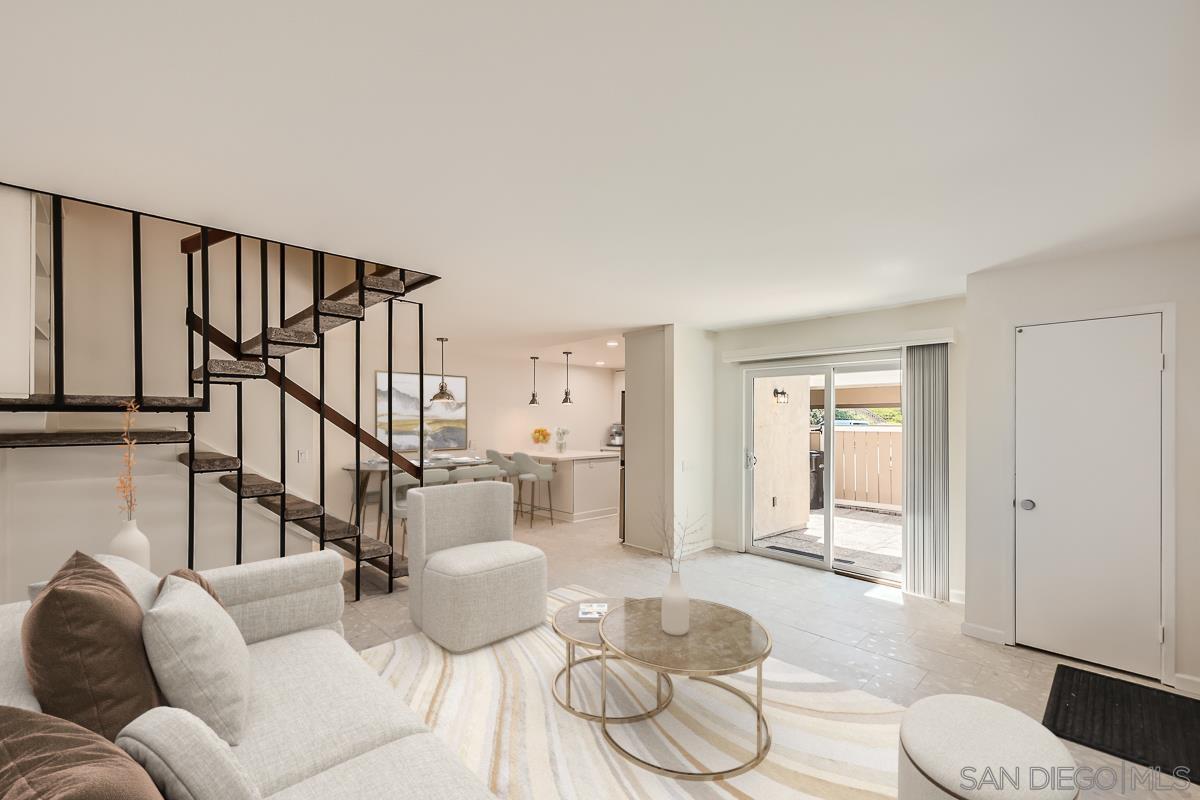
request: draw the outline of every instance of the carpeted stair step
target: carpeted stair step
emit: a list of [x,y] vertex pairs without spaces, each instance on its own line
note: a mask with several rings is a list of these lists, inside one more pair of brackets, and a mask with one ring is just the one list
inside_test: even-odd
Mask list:
[[[326,542],[345,540],[353,540],[358,534],[357,526],[327,514],[324,516],[325,526],[324,537]],[[299,520],[296,525],[320,539],[321,534],[321,516]]]
[[[237,457],[210,451],[196,451],[195,459],[191,466],[193,472],[198,473],[225,472],[234,471],[240,468],[240,461]],[[189,454],[185,452],[178,455],[178,461],[186,466],[190,460]]]
[[[52,447],[118,445],[124,444],[122,430],[75,430],[52,432],[17,432],[0,434],[0,448]],[[189,443],[191,436],[187,431],[159,429],[134,429],[131,437],[139,444]]]
[[321,506],[291,494],[265,496],[258,499],[258,503],[277,515],[281,514],[281,502],[286,511],[284,518],[289,521],[295,521],[308,518],[319,517],[324,513]]
[[[279,357],[303,348],[316,347],[319,342],[316,333],[311,329],[311,321],[307,326],[299,324],[281,328],[272,326],[267,329],[268,345],[268,357]],[[242,344],[241,348],[243,355],[261,355],[261,345],[262,333]]]
[[[207,362],[208,368],[209,383],[234,384],[249,379],[263,378],[266,374],[266,366],[261,361],[253,360],[211,359]],[[196,367],[192,373],[192,380],[201,383],[204,379],[204,373],[201,367]]]
[[[283,494],[285,490],[283,484],[252,473],[243,472],[240,498],[255,498]],[[218,479],[220,483],[231,491],[237,493],[238,476],[234,474],[222,476]]]

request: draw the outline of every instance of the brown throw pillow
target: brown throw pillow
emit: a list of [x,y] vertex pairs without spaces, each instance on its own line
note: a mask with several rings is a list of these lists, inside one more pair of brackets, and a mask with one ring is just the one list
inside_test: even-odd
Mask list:
[[33,692],[44,712],[73,722],[112,741],[126,724],[162,702],[143,644],[142,631],[143,611],[118,575],[89,556],[76,552],[51,579],[26,613],[22,625],[22,641],[26,671]]
[[120,748],[96,734],[66,720],[23,709],[0,706],[0,797],[23,800],[161,800],[161,796],[147,773]]
[[157,587],[156,596],[161,593],[168,577],[175,576],[187,580],[196,584],[201,588],[223,607],[223,603],[218,595],[207,579],[197,572],[187,568],[181,568],[175,570],[162,578],[159,582]]

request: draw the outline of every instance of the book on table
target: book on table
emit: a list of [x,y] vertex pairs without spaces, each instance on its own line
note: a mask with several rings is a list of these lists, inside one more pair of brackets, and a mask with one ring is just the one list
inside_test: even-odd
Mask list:
[[608,609],[608,603],[581,603],[579,607],[578,621],[598,621],[604,616]]

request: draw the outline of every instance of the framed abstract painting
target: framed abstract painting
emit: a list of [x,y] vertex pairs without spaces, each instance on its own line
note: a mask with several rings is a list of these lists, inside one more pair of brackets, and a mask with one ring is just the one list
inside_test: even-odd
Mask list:
[[387,443],[390,437],[392,448],[398,451],[417,451],[420,442],[418,430],[420,408],[424,406],[426,450],[465,450],[468,442],[467,429],[467,377],[446,375],[445,380],[456,401],[449,403],[430,403],[428,399],[437,393],[441,375],[426,373],[423,387],[418,387],[419,375],[415,373],[391,372],[392,418],[388,419],[389,374],[376,371],[376,418],[377,438]]

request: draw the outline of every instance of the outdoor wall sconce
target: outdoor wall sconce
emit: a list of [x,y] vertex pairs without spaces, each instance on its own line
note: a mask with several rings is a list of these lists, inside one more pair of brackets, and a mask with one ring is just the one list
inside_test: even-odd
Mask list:
[[773,391],[773,395],[777,404],[787,404],[789,401],[788,393],[784,389],[775,388]]

